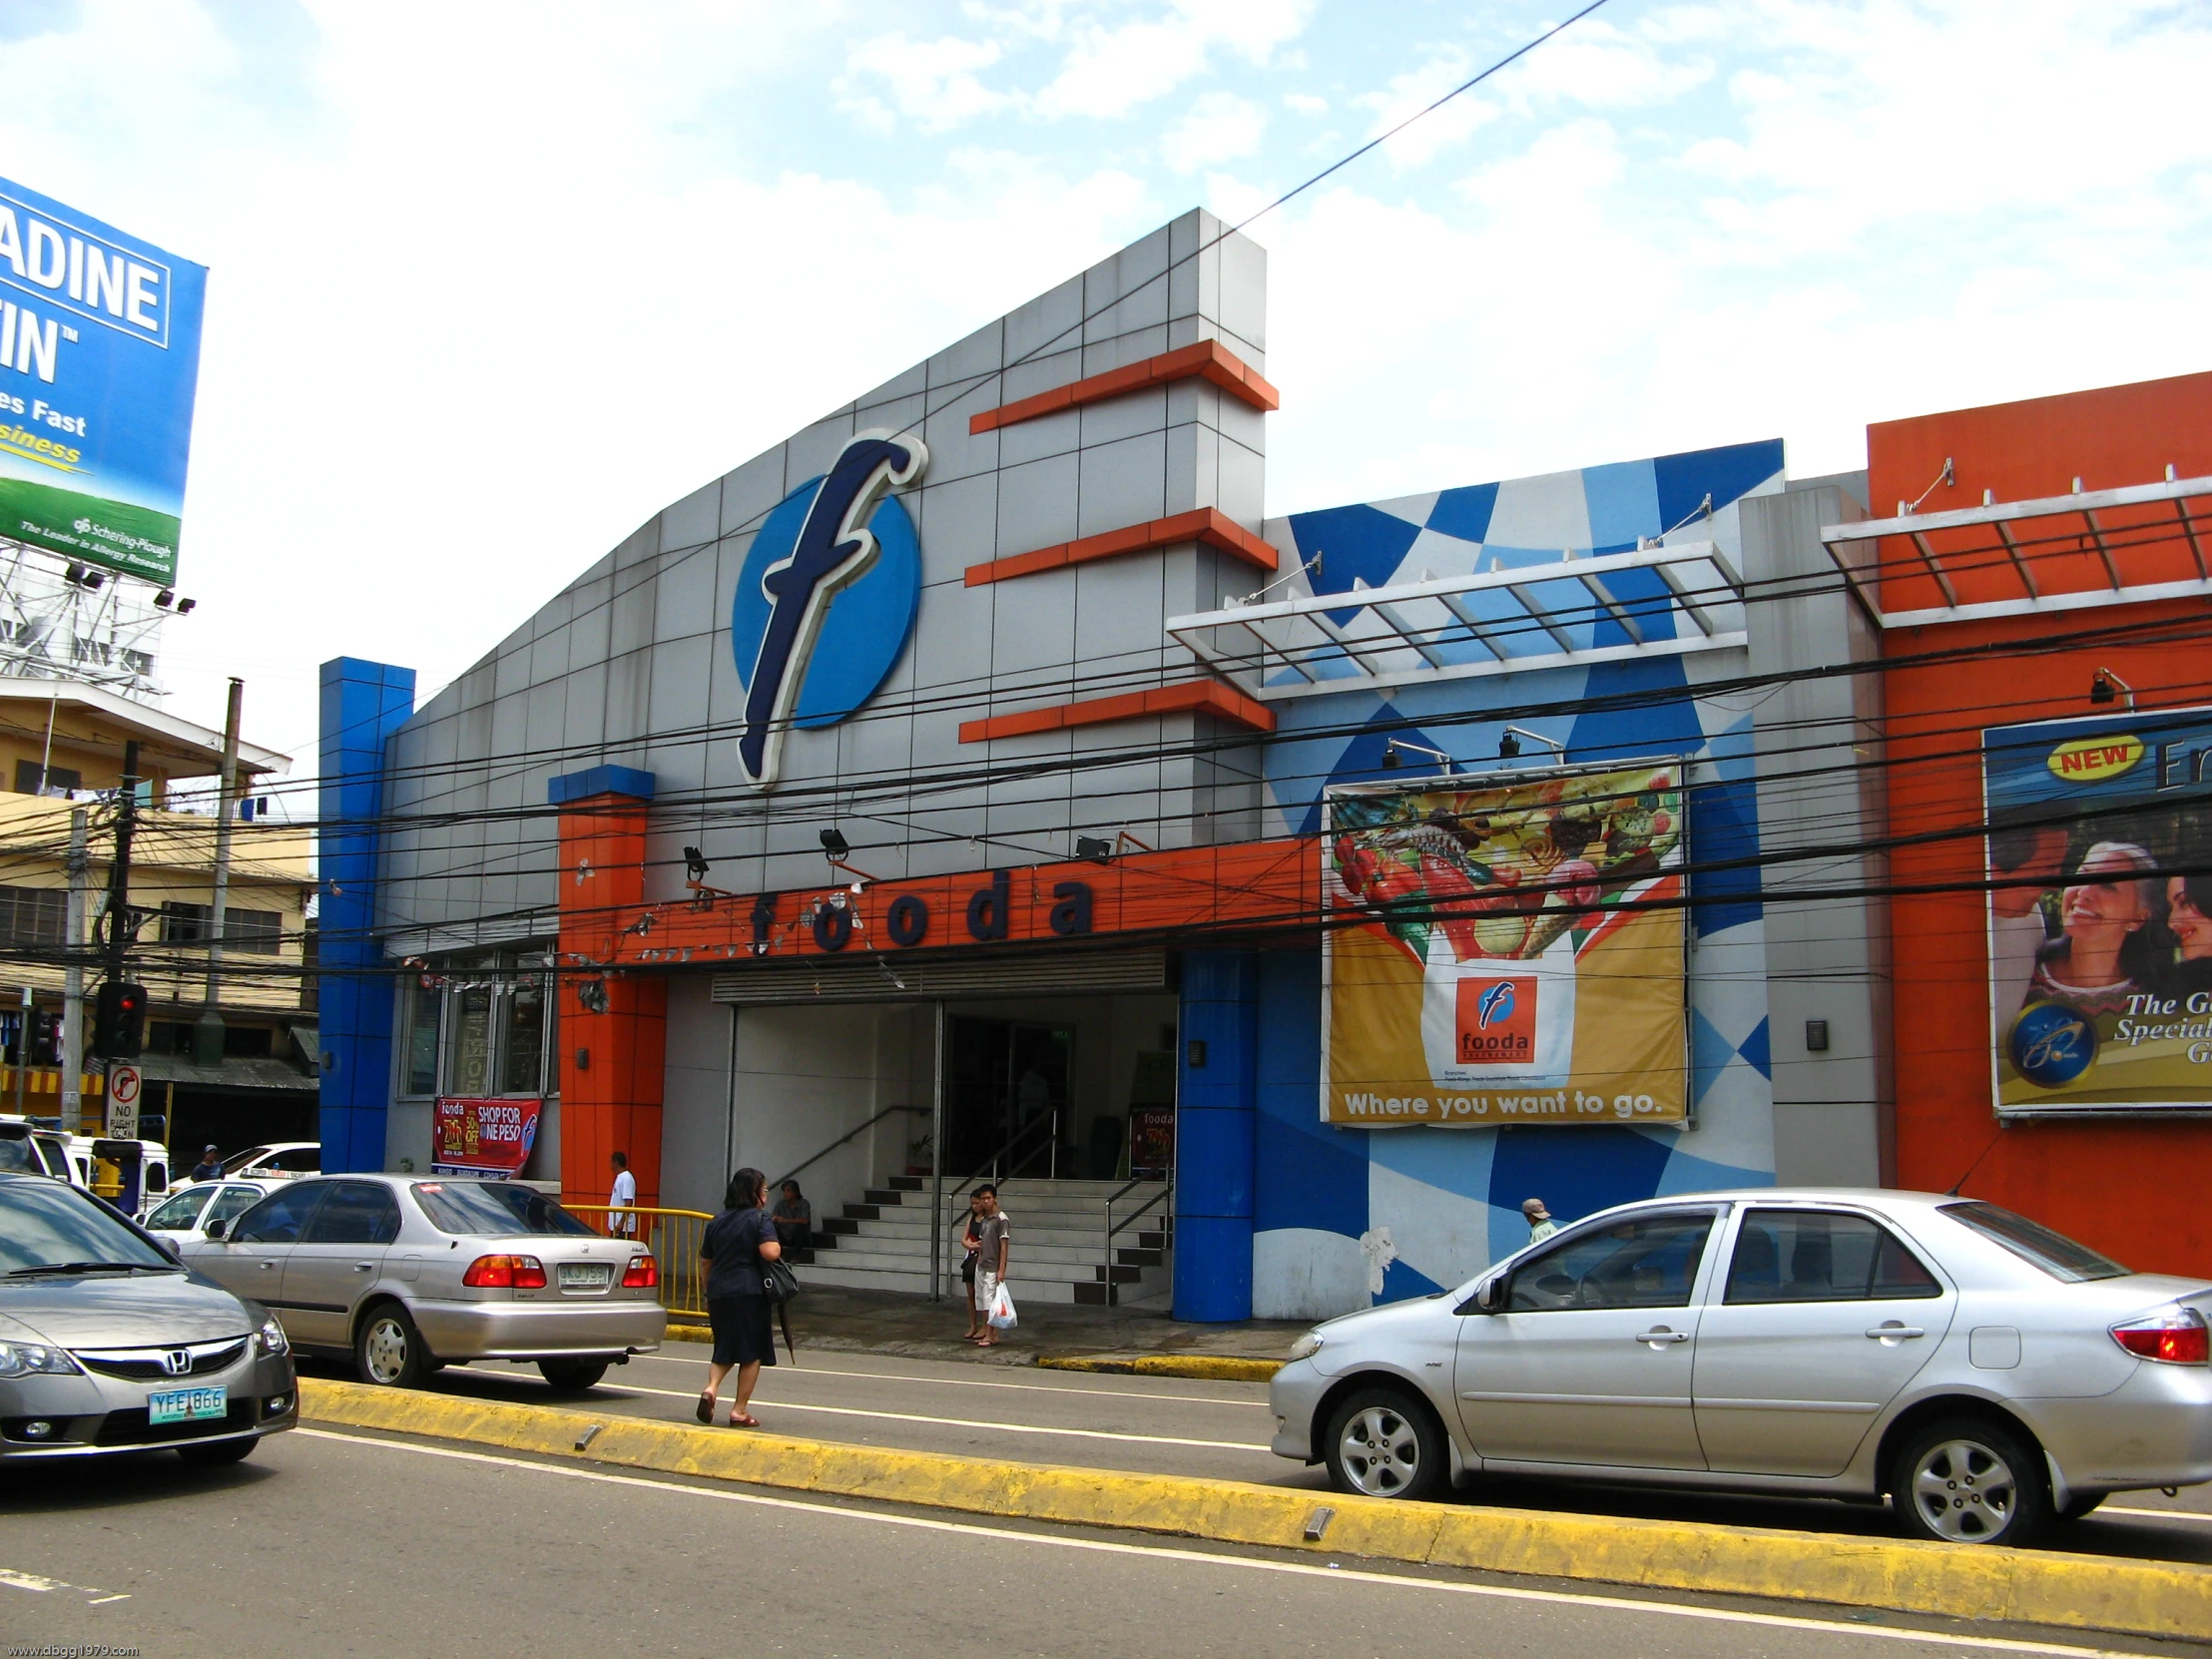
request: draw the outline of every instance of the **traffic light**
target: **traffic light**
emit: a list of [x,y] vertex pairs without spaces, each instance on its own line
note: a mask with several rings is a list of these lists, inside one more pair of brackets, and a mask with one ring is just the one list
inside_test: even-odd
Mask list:
[[110,980],[98,986],[95,1005],[94,1052],[99,1057],[113,1059],[133,1059],[141,1054],[147,999],[146,989],[140,984]]

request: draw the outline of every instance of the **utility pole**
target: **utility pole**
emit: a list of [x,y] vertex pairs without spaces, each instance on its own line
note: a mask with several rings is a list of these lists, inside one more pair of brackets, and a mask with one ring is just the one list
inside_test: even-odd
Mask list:
[[128,980],[127,958],[134,931],[129,919],[129,877],[135,825],[140,745],[136,739],[126,742],[115,832],[115,854],[111,870],[106,914],[105,963],[107,981],[119,984]]
[[235,676],[230,679],[227,716],[219,789],[213,895],[205,992],[206,1007],[195,1024],[194,1061],[203,1068],[220,1065],[225,1051],[225,1025],[219,1006],[221,969],[226,923],[226,913],[243,701],[243,680]]
[[62,1035],[61,1120],[67,1133],[82,1132],[82,1104],[81,1083],[84,1059],[84,974],[80,951],[84,938],[89,865],[89,816],[84,806],[71,808],[71,828],[67,869],[69,886],[65,926],[65,989]]

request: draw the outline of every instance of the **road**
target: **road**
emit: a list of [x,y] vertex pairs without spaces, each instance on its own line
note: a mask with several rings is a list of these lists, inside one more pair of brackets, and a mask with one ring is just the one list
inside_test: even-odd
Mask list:
[[1358,1656],[1424,1652],[1540,1658],[1586,1652],[1727,1659],[1934,1659],[2094,1651],[2212,1656],[2212,1648],[1986,1631],[1869,1615],[1830,1619],[1786,1607],[1488,1582],[1470,1573],[1363,1571],[1320,1558],[1169,1544],[1135,1535],[983,1524],[672,1478],[644,1477],[409,1441],[302,1429],[273,1438],[247,1465],[197,1471],[164,1454],[103,1465],[97,1474],[55,1464],[0,1469],[0,1654],[38,1643],[136,1649],[154,1659],[257,1659],[264,1655],[619,1655],[1018,1656]]
[[[767,1370],[753,1406],[767,1428],[800,1436],[992,1458],[1207,1476],[1322,1489],[1327,1475],[1274,1456],[1266,1445],[1274,1427],[1265,1384],[1055,1372],[1019,1367],[801,1350],[801,1362]],[[1665,1493],[1542,1482],[1492,1480],[1454,1497],[1493,1505],[1647,1516],[1883,1536],[1895,1535],[1886,1510],[1824,1501]],[[707,1350],[701,1345],[674,1345],[666,1355],[635,1359],[586,1396],[556,1396],[531,1368],[494,1364],[449,1368],[432,1382],[443,1392],[691,1422]],[[2050,1538],[2053,1547],[2114,1556],[2212,1563],[2212,1488],[2199,1487],[2170,1499],[2156,1492],[2126,1494]],[[308,1362],[303,1374],[345,1378],[349,1372]]]

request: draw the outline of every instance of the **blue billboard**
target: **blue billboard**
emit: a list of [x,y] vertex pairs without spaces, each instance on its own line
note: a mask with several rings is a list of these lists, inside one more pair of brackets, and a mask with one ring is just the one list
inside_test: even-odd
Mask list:
[[0,536],[165,585],[174,581],[198,367],[207,270],[0,178]]

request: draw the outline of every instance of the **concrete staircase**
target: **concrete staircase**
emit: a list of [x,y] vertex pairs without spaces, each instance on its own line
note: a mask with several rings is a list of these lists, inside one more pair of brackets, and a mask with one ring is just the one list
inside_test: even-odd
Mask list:
[[[999,1183],[1001,1202],[1011,1224],[1011,1285],[1017,1305],[1024,1299],[1167,1309],[1171,1293],[1171,1221],[1162,1202],[1116,1235],[1112,1263],[1107,1262],[1104,1241],[1106,1202],[1121,1182],[1014,1179]],[[929,1180],[900,1175],[818,1225],[810,1250],[793,1252],[794,1269],[804,1284],[928,1294],[930,1249]],[[955,1222],[965,1210],[964,1199],[956,1211],[949,1201],[943,1219],[943,1265],[951,1295],[958,1292]],[[1164,1193],[1164,1184],[1146,1183],[1132,1189],[1113,1203],[1116,1223]]]

